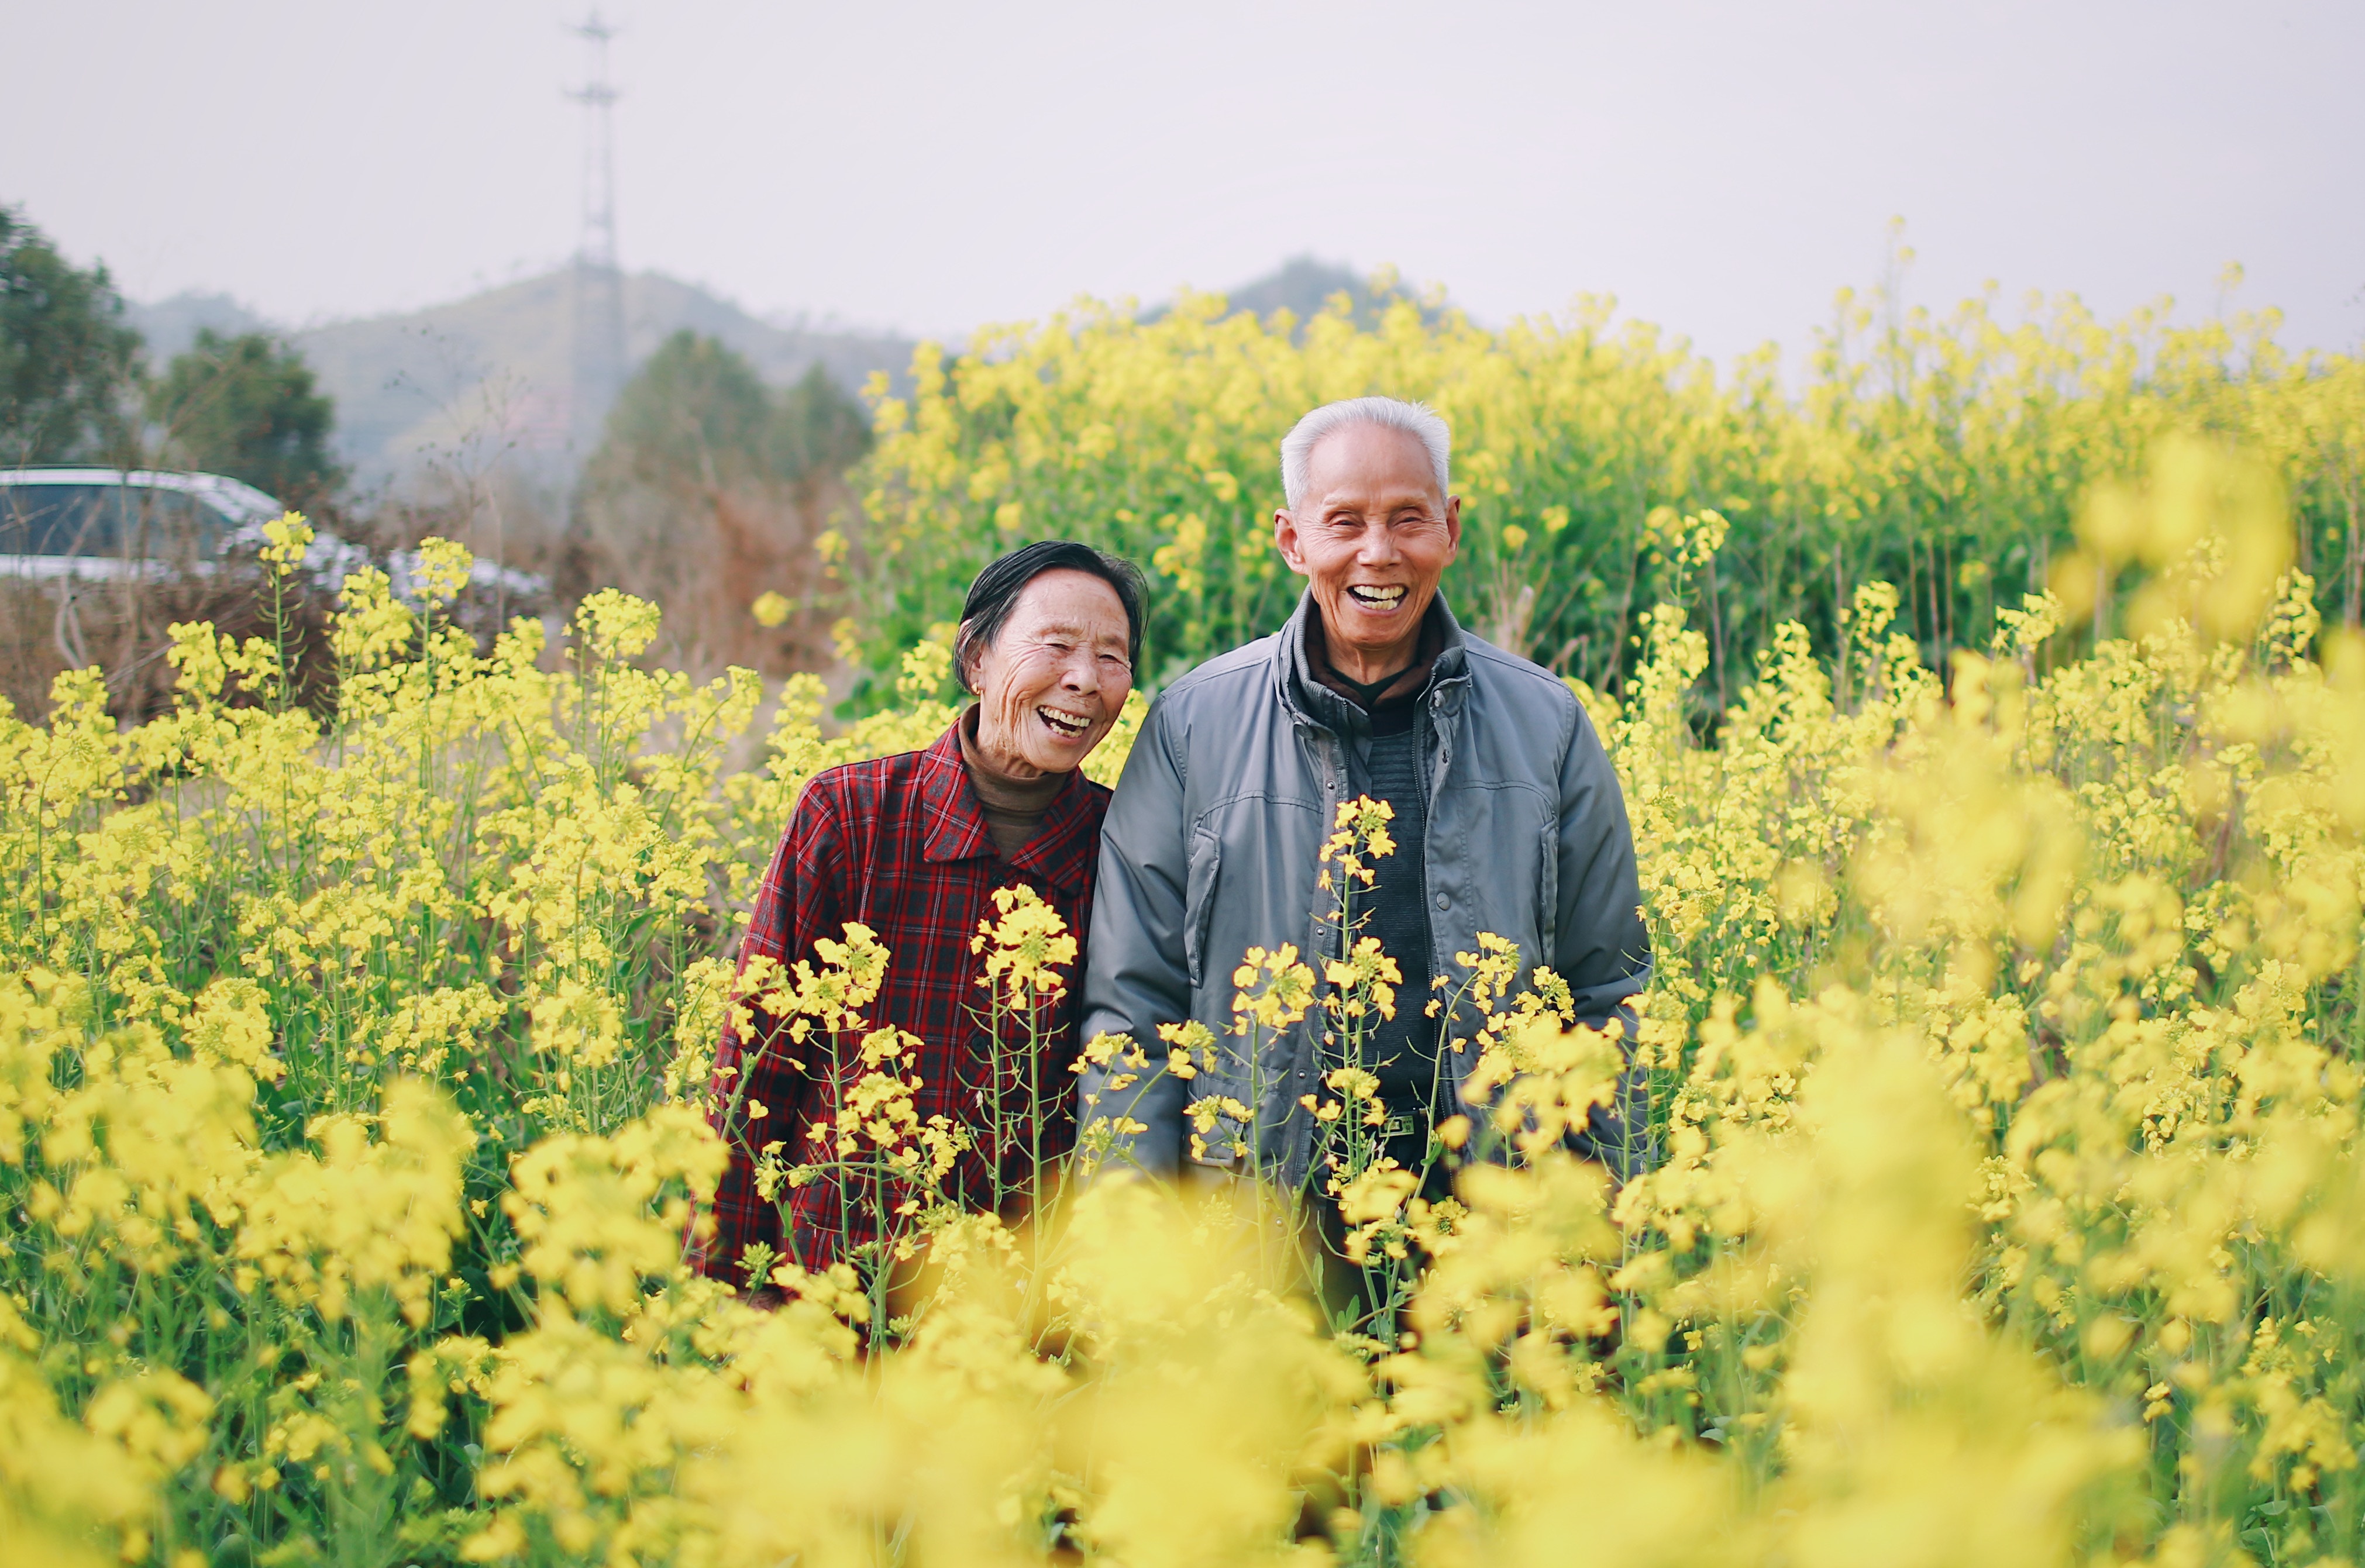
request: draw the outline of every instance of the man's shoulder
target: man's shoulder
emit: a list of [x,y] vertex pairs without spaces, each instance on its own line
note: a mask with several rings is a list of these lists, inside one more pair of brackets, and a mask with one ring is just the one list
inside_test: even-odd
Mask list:
[[1276,633],[1258,639],[1201,663],[1169,685],[1160,694],[1159,701],[1170,708],[1212,700],[1229,701],[1262,684],[1270,684],[1272,666],[1281,633]]
[[1474,685],[1488,695],[1529,711],[1535,705],[1563,717],[1578,706],[1575,695],[1562,679],[1530,660],[1507,651],[1474,634],[1464,633],[1464,656]]

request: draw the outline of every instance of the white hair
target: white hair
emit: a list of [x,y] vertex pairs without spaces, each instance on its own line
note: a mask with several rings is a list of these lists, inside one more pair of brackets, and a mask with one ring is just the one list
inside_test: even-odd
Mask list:
[[1365,424],[1405,431],[1419,439],[1428,453],[1440,497],[1450,495],[1451,431],[1444,419],[1427,405],[1376,396],[1331,402],[1307,412],[1283,439],[1280,447],[1283,485],[1287,507],[1295,512],[1304,499],[1312,454],[1323,439],[1348,425]]

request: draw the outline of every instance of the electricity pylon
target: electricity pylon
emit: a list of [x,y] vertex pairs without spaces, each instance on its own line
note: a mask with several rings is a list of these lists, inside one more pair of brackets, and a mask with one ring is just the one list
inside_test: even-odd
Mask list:
[[596,445],[602,421],[623,381],[625,360],[622,279],[618,263],[612,112],[619,93],[609,78],[608,45],[616,31],[594,10],[586,21],[569,28],[589,44],[591,72],[587,84],[566,94],[588,110],[583,172],[581,231],[571,276],[571,352],[570,438],[579,459]]

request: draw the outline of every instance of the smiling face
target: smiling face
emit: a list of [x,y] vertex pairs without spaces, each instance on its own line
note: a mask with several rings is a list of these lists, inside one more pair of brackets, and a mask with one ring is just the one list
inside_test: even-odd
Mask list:
[[994,768],[1014,778],[1073,771],[1107,734],[1132,688],[1128,622],[1122,601],[1108,582],[1083,571],[1053,568],[1028,580],[992,644],[979,655],[970,674],[980,702],[976,745]]
[[1460,535],[1459,499],[1440,494],[1426,447],[1413,433],[1380,425],[1356,422],[1331,431],[1309,454],[1305,492],[1297,508],[1276,513],[1276,542],[1290,569],[1306,577],[1321,616],[1329,659],[1339,673],[1356,680],[1374,680],[1409,664],[1418,643],[1420,626],[1444,567],[1455,558]]

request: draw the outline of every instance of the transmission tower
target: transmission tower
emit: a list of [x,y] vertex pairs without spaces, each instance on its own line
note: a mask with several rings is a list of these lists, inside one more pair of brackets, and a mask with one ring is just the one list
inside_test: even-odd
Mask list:
[[569,28],[588,44],[590,73],[585,85],[566,91],[566,96],[584,106],[588,116],[584,152],[581,231],[571,275],[572,386],[570,402],[570,433],[577,454],[588,454],[597,442],[602,421],[622,383],[625,363],[622,278],[618,265],[612,111],[619,94],[610,79],[608,45],[616,32],[594,9],[587,20]]

